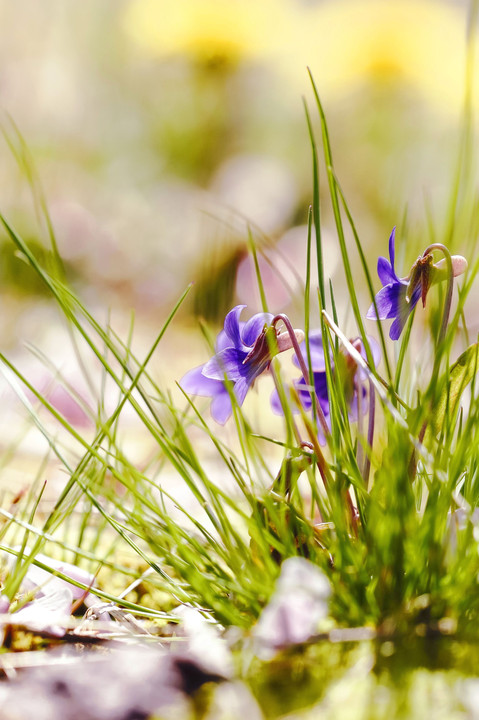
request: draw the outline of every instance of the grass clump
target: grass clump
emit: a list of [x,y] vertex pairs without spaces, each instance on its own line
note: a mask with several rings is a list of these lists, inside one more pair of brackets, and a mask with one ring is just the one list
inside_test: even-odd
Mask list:
[[[478,447],[479,406],[476,382],[479,346],[469,338],[467,300],[479,266],[450,253],[454,238],[433,238],[404,278],[396,274],[394,230],[389,241],[389,259],[379,258],[378,271],[383,287],[376,293],[366,254],[335,173],[325,115],[313,83],[319,116],[329,192],[353,318],[346,324],[334,285],[327,286],[323,262],[320,204],[320,166],[311,116],[308,121],[314,164],[314,196],[309,218],[307,278],[303,327],[293,327],[287,315],[270,313],[258,271],[263,310],[243,320],[244,305],[232,309],[211,348],[211,359],[178,380],[182,395],[160,387],[148,366],[190,290],[182,293],[144,358],[135,353],[131,335],[125,340],[97,321],[67,285],[53,239],[48,270],[37,253],[2,216],[3,228],[18,253],[57,303],[83,366],[97,365],[101,378],[88,432],[82,433],[5,355],[0,355],[3,371],[48,445],[47,462],[54,457],[67,478],[53,505],[45,512],[41,506],[43,466],[32,489],[1,509],[0,543],[11,559],[2,572],[2,595],[11,611],[28,601],[22,589],[33,565],[45,569],[65,581],[142,618],[161,623],[178,621],[178,607],[188,605],[219,626],[240,628],[246,649],[259,619],[273,596],[285,560],[300,556],[321,570],[331,590],[327,614],[309,633],[288,643],[297,646],[316,640],[332,643],[333,632],[363,628],[374,642],[377,673],[387,662],[386,658],[408,647],[445,638],[476,640],[479,615]],[[273,410],[283,418],[281,432],[264,435],[241,407],[247,392],[267,374],[274,381]],[[128,410],[154,449],[142,464],[123,445],[122,420]],[[87,584],[39,559],[39,553],[86,568],[96,580]],[[430,331],[417,350],[415,309],[420,299],[430,312]],[[295,659],[308,678],[308,656],[324,668],[324,646]],[[317,250],[317,298],[309,297],[312,243]],[[204,414],[204,402],[195,396],[210,398],[212,419],[235,428],[233,440]],[[334,649],[333,664],[325,673],[330,681],[349,646]],[[291,586],[288,622],[297,623],[294,598],[305,587]],[[282,353],[292,351],[296,377],[290,382]],[[258,689],[266,697],[281,673]],[[115,404],[105,402],[105,388],[115,388]],[[371,306],[366,319],[363,286],[369,294]],[[55,421],[56,429],[44,420],[44,408]],[[393,321],[386,338],[382,320]],[[457,293],[455,278],[465,272]],[[313,308],[320,322],[312,328]],[[257,250],[250,236],[256,268]],[[316,698],[305,688],[308,703]]]

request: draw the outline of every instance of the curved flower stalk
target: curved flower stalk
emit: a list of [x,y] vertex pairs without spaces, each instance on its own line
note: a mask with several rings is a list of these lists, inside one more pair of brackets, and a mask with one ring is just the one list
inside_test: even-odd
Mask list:
[[[338,373],[342,381],[350,421],[358,421],[359,413],[366,414],[368,407],[366,385],[366,378],[362,369],[358,367],[350,355],[340,352],[340,361],[336,367],[333,364],[333,371]],[[325,417],[328,428],[330,428],[330,409],[325,360],[321,331],[310,331],[309,340],[311,363],[315,393]],[[312,407],[310,388],[303,377],[292,381],[305,411],[310,411]],[[368,337],[375,365],[380,362],[380,351],[375,339]],[[278,393],[275,389],[271,397],[271,404],[274,412],[278,414],[283,413]],[[358,338],[354,343],[365,360],[366,354],[362,341]],[[300,346],[301,353],[306,363],[308,363],[306,344],[304,341]],[[324,434],[320,428],[318,432],[319,441],[324,445],[325,441]],[[298,359],[293,355],[293,363],[299,367]]]
[[[188,393],[212,398],[211,413],[214,420],[223,425],[232,413],[231,398],[225,381],[231,381],[238,404],[242,405],[248,391],[258,376],[268,368],[274,355],[292,347],[291,339],[287,332],[279,333],[272,327],[273,315],[269,313],[256,313],[246,323],[239,320],[245,305],[238,305],[225,316],[224,328],[217,336],[214,356],[206,363],[189,371],[180,382],[182,389]],[[303,331],[294,330],[296,338],[300,343],[304,336]]]
[[382,289],[375,296],[376,309],[373,302],[367,313],[366,318],[379,320],[394,319],[388,334],[392,340],[398,340],[410,314],[420,299],[425,307],[427,294],[431,285],[445,279],[455,277],[465,272],[468,262],[461,256],[450,256],[451,264],[450,269],[443,259],[435,265],[430,250],[441,249],[449,255],[446,248],[437,244],[431,246],[417,259],[407,277],[399,278],[395,270],[395,235],[396,227],[394,227],[389,238],[389,261],[383,257],[379,257],[377,267],[378,275],[383,285]]

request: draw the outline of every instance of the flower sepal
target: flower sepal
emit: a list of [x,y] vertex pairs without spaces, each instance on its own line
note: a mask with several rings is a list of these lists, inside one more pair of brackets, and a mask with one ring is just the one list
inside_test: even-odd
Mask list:
[[426,256],[420,256],[414,264],[409,275],[409,281],[406,292],[405,298],[407,303],[410,303],[412,298],[415,296],[415,291],[419,289],[423,307],[425,307],[427,294],[432,283],[433,267],[433,258],[431,254],[427,254]]

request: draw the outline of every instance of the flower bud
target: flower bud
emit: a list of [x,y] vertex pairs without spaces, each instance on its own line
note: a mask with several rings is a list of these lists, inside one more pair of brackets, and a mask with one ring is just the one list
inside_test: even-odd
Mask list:
[[406,293],[406,302],[410,303],[416,289],[416,288],[420,288],[423,307],[425,306],[426,299],[432,280],[433,259],[431,254],[424,256],[420,256],[412,268],[409,278],[409,282]]
[[[456,277],[465,273],[467,269],[468,265],[467,261],[463,256],[459,255],[453,255],[451,257],[453,272],[453,276]],[[439,274],[437,277],[437,280],[445,279],[447,275],[447,267],[445,258],[443,258],[435,264],[434,267]]]
[[[278,352],[282,352],[291,348],[292,344],[290,336],[288,332],[283,332],[278,335],[276,339],[278,350]],[[303,331],[295,328],[294,332],[296,339],[299,344],[304,341],[305,336]]]

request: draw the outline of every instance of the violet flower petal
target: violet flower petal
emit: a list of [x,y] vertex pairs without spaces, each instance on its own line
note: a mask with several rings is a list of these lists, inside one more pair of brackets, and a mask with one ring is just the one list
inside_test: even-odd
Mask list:
[[[321,330],[317,330],[309,332],[309,340],[311,359],[311,369],[315,372],[324,372],[326,367],[325,362]],[[306,364],[308,363],[308,357],[306,343],[302,342],[300,346],[301,351]],[[299,368],[299,362],[295,354],[292,359],[294,364]]]
[[387,259],[382,256],[378,258],[377,269],[378,275],[383,285],[388,285],[388,284],[396,282],[398,279],[395,272],[390,263]]
[[[381,289],[376,295],[375,298],[378,314],[376,316],[376,310],[373,302],[371,305],[366,315],[367,319],[377,319],[381,320],[395,317],[398,303],[398,292],[401,292],[400,286],[397,282],[396,284],[389,284]],[[404,296],[406,291],[406,286],[404,286]]]
[[203,375],[207,378],[224,381],[225,377],[230,380],[236,381],[247,374],[247,369],[243,362],[247,356],[246,352],[233,347],[229,347],[221,351],[211,358],[203,367]]
[[247,305],[237,305],[226,315],[224,325],[224,330],[226,334],[232,342],[234,347],[238,349],[241,348],[242,344],[239,318],[242,311]]
[[184,375],[179,384],[184,391],[188,393],[205,397],[215,396],[222,391],[223,383],[218,380],[209,378],[204,375],[203,372],[204,364],[189,371]]
[[398,340],[400,336],[406,322],[407,318],[403,318],[399,315],[394,321],[391,326],[389,331],[389,335],[392,340]]
[[205,377],[202,372],[204,365],[201,365],[185,374],[180,383],[183,390],[188,393],[205,397],[211,397],[212,401],[210,411],[214,420],[220,424],[225,424],[232,412],[231,402],[229,394],[223,381],[213,379]]
[[[215,344],[215,351],[218,352],[232,346],[232,341],[227,334],[223,328],[217,336]],[[244,323],[240,322],[239,325],[240,333],[244,324]]]
[[235,384],[234,388],[234,392],[237,399],[238,405],[242,405],[246,396],[248,390],[251,384],[246,377],[242,377]]
[[265,324],[270,326],[274,316],[270,313],[258,313],[251,317],[245,324],[241,332],[241,336],[243,344],[249,347],[253,347],[254,344],[258,337],[262,333]]
[[[374,366],[378,366],[381,360],[381,350],[379,345],[377,341],[371,337],[367,337],[373,358]],[[361,342],[361,354],[364,359],[367,360],[367,355],[364,347]]]
[[[271,407],[275,415],[284,415],[278,392],[275,388],[270,397],[270,401]],[[292,408],[292,411],[295,412],[295,408]]]
[[232,413],[232,408],[231,399],[227,391],[223,384],[223,390],[213,398],[210,408],[211,415],[218,424],[224,425],[231,415]]
[[[315,372],[313,375],[315,391],[322,409],[325,416],[329,415],[329,401],[326,372]],[[305,382],[304,378],[301,378],[293,382],[299,394],[302,404],[307,412],[312,406],[311,396],[309,386]]]
[[395,238],[396,226],[394,226],[390,235],[388,244],[389,248],[389,254],[391,266],[394,273],[395,273],[394,267],[395,265]]

